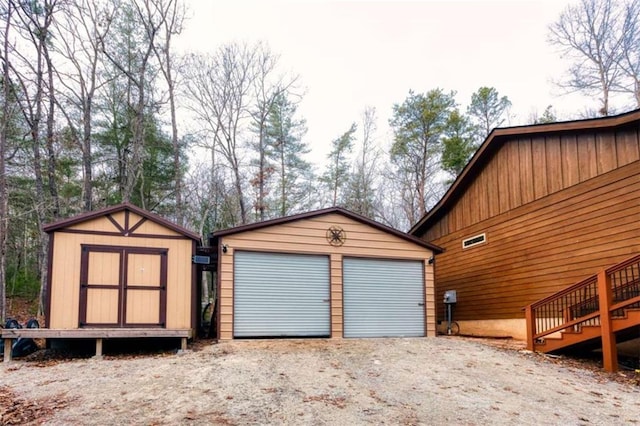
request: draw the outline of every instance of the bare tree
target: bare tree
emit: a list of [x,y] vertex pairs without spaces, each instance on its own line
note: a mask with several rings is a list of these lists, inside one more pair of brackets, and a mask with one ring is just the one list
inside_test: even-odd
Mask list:
[[623,19],[620,8],[615,0],[580,0],[578,4],[568,6],[562,13],[557,21],[549,27],[549,43],[559,47],[562,53],[574,60],[568,71],[568,76],[564,81],[560,82],[560,86],[570,91],[578,91],[590,95],[600,95],[600,106],[599,113],[604,116],[609,115],[610,111],[610,94],[620,84],[621,71],[618,65],[621,61],[623,41],[620,32],[619,24]]
[[2,55],[2,104],[0,112],[0,221],[0,322],[4,323],[6,316],[6,277],[7,243],[7,236],[9,216],[8,211],[8,189],[7,185],[5,159],[8,148],[8,139],[10,115],[10,109],[9,100],[11,96],[10,86],[9,57],[9,38],[13,8],[12,2],[7,2],[6,9],[1,12],[4,14],[5,26],[3,34]]
[[[120,11],[125,24],[129,29],[122,33],[125,39],[123,44],[112,44],[104,37],[100,39],[101,49],[114,67],[123,75],[134,90],[127,92],[134,98],[127,101],[132,113],[131,130],[132,136],[126,160],[125,174],[122,189],[122,202],[129,202],[142,170],[145,135],[145,113],[150,107],[151,94],[147,93],[153,78],[151,61],[155,42],[159,32],[163,26],[166,17],[162,15],[157,5],[149,0],[138,0],[124,4],[118,0],[114,0],[113,7]],[[141,34],[133,40],[129,30],[134,27],[141,30]],[[122,52],[123,46],[127,51]]]
[[153,44],[154,51],[167,86],[168,93],[171,125],[171,138],[173,149],[173,164],[175,171],[175,201],[176,205],[175,212],[176,220],[180,225],[184,225],[183,190],[183,168],[180,154],[181,150],[179,138],[176,111],[176,81],[174,73],[174,59],[171,48],[172,36],[178,34],[182,31],[186,10],[184,4],[179,0],[151,0],[162,18],[161,34],[159,38],[159,45]]
[[250,145],[257,157],[254,163],[256,170],[251,182],[256,191],[256,198],[255,205],[256,215],[259,220],[265,220],[268,212],[267,199],[269,190],[268,185],[270,177],[276,172],[275,168],[269,161],[271,146],[268,136],[269,118],[272,111],[278,101],[293,88],[298,78],[297,76],[290,76],[283,74],[277,74],[279,57],[275,55],[264,44],[258,44],[255,59],[254,76],[254,89],[255,105],[250,111],[253,127],[258,139]]
[[[54,14],[57,10],[57,0],[47,0],[27,3],[10,0],[16,12],[18,32],[33,50],[25,51],[14,47],[11,53],[20,61],[18,66],[9,61],[14,79],[23,95],[17,98],[21,106],[22,115],[29,128],[29,140],[32,150],[32,165],[35,178],[35,186],[34,209],[36,213],[40,239],[37,250],[37,261],[41,283],[38,312],[42,313],[46,289],[47,273],[46,262],[48,246],[48,236],[41,228],[48,220],[59,216],[60,207],[56,179],[56,152],[54,146],[54,114],[55,98],[53,77],[54,71],[49,46],[51,39],[51,30]],[[45,136],[45,158],[41,150],[42,140],[42,119],[46,119]],[[48,190],[45,192],[45,176]],[[46,169],[43,173],[43,164]]]
[[[68,70],[55,69],[62,89],[58,97],[63,99],[60,110],[66,119],[68,127],[82,154],[83,183],[82,187],[83,211],[91,211],[93,206],[93,168],[92,151],[94,108],[98,89],[105,83],[99,76],[102,57],[101,47],[99,41],[107,36],[114,17],[114,10],[106,7],[105,3],[97,0],[78,0],[64,4],[67,8],[63,19],[57,20],[57,28],[61,35],[58,39],[59,52],[71,66]],[[76,122],[78,115],[80,123]]]
[[640,0],[631,0],[625,5],[623,23],[621,32],[622,36],[621,50],[618,64],[625,79],[619,90],[632,94],[636,103],[636,107],[640,109],[640,7]]
[[376,214],[375,197],[375,177],[379,175],[378,162],[380,160],[381,152],[375,145],[375,139],[377,116],[376,111],[374,107],[366,107],[362,115],[362,140],[359,154],[354,162],[350,181],[346,192],[346,207],[351,210],[367,217],[374,218]]
[[[186,68],[186,91],[191,100],[189,108],[193,111],[200,122],[205,125],[213,140],[211,157],[215,159],[215,152],[220,152],[230,170],[234,184],[238,206],[240,223],[247,223],[248,219],[243,182],[241,158],[241,144],[240,135],[244,129],[243,125],[249,116],[250,97],[255,79],[255,61],[259,51],[257,45],[249,46],[245,44],[231,43],[221,47],[213,56],[192,55]],[[217,166],[214,159],[212,167]]]

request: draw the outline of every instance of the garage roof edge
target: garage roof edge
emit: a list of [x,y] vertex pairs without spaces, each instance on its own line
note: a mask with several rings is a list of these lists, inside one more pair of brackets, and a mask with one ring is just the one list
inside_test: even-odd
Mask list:
[[268,220],[239,226],[213,232],[210,236],[214,239],[225,236],[272,226],[325,215],[333,213],[340,214],[351,219],[370,226],[379,230],[396,236],[405,240],[429,249],[436,253],[440,253],[444,251],[442,248],[401,231],[348,210],[340,207],[332,207]]

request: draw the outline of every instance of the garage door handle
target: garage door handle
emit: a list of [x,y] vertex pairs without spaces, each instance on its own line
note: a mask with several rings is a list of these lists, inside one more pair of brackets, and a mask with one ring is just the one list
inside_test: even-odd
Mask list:
[[323,302],[328,302],[326,303],[330,302],[330,299],[323,299]]
[[423,306],[426,304],[422,303],[418,303],[418,306]]

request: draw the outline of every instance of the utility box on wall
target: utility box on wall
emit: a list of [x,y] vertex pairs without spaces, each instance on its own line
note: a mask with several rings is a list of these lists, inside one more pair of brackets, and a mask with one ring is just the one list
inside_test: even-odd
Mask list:
[[453,304],[457,303],[457,295],[456,290],[449,290],[444,292],[444,298],[443,302],[446,304]]

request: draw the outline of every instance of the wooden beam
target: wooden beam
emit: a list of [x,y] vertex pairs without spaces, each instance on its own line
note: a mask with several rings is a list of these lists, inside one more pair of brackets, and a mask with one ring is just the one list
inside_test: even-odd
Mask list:
[[11,361],[12,357],[12,350],[13,338],[5,338],[4,341],[4,363],[8,363]]
[[188,338],[194,337],[192,329],[172,329],[150,328],[92,328],[70,329],[47,329],[43,328],[37,329],[26,329],[1,329],[1,336],[4,338],[16,338],[20,337],[35,338],[117,338],[165,337]]
[[103,339],[101,338],[97,338],[96,341],[96,349],[95,358],[100,359],[102,358],[103,352]]
[[525,309],[526,324],[527,342],[527,349],[534,352],[535,344],[534,346],[535,324],[535,319],[533,316],[533,310],[531,305],[527,305]]
[[601,335],[603,358],[603,365],[605,370],[611,372],[618,372],[617,350],[615,334],[612,327],[610,307],[612,303],[612,291],[610,278],[606,270],[602,269],[598,274],[598,283],[599,303],[600,319]]

